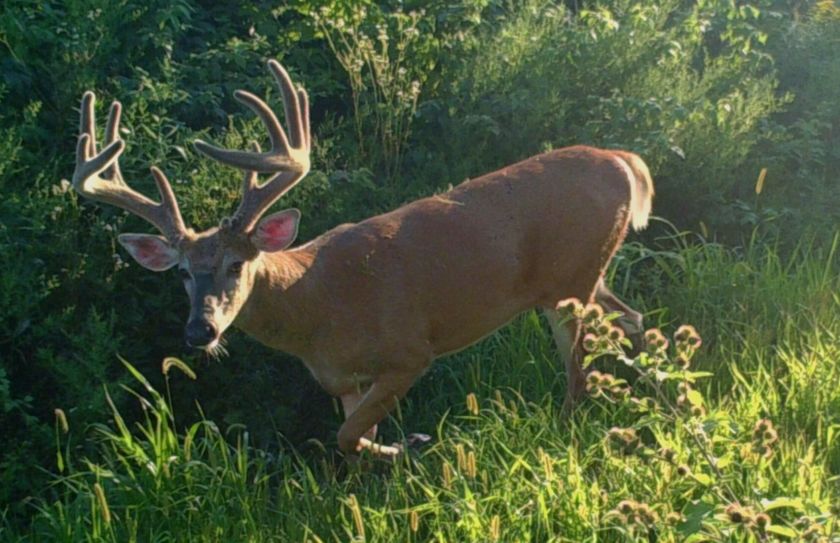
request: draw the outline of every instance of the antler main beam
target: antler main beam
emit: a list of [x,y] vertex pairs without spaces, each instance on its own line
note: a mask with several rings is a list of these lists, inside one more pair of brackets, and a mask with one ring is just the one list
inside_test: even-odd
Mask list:
[[152,165],[151,171],[161,197],[161,202],[156,202],[129,187],[124,180],[117,161],[125,148],[125,143],[119,136],[119,125],[122,107],[118,101],[113,102],[109,112],[105,133],[104,149],[97,153],[95,130],[95,93],[88,91],[83,96],[81,105],[80,130],[76,153],[76,165],[72,182],[73,186],[78,193],[87,198],[122,208],[144,219],[160,230],[168,240],[174,241],[182,237],[186,230],[170,183],[161,170]]
[[[193,143],[198,151],[219,162],[246,171],[246,177],[241,204],[232,218],[232,223],[245,232],[250,231],[262,215],[272,204],[306,175],[310,165],[309,155],[311,146],[308,96],[303,88],[296,88],[285,69],[276,60],[268,60],[268,67],[282,93],[286,120],[289,126],[288,137],[273,111],[260,97],[243,90],[236,90],[234,97],[250,109],[261,119],[269,134],[271,148],[268,152],[231,150],[214,146],[198,139]],[[255,175],[247,172],[275,173],[264,184],[258,185]]]

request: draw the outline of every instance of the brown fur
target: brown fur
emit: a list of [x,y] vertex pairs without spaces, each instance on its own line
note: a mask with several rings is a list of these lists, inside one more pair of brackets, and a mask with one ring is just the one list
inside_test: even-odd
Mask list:
[[[343,225],[296,249],[258,256],[252,291],[234,324],[264,344],[299,356],[330,395],[343,396],[358,394],[372,384],[397,377],[404,384],[392,391],[400,397],[436,357],[461,349],[490,334],[527,308],[551,308],[567,297],[590,301],[603,272],[629,227],[631,180],[615,160],[615,152],[586,147],[573,147],[550,152],[464,183],[445,194],[422,199],[354,225]],[[347,440],[354,443],[371,425],[361,424]],[[367,417],[374,425],[385,412],[370,406],[378,415]]]

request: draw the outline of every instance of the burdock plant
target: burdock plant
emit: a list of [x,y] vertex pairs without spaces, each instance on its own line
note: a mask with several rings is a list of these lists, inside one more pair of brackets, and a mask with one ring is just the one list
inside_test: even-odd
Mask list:
[[[595,304],[583,305],[574,300],[561,305],[567,316],[581,320],[586,367],[599,360],[617,360],[630,368],[637,377],[633,384],[600,370],[590,370],[585,382],[590,397],[626,408],[641,417],[629,427],[611,427],[605,435],[606,449],[617,459],[626,463],[634,457],[661,464],[663,472],[672,474],[674,484],[682,485],[686,496],[692,496],[694,487],[707,496],[704,501],[688,502],[685,511],[668,511],[663,523],[653,506],[627,498],[622,499],[603,517],[610,525],[635,539],[676,532],[681,538],[694,534],[702,540],[726,540],[740,532],[758,541],[769,541],[778,535],[818,541],[825,521],[791,523],[787,525],[770,515],[796,504],[784,497],[772,501],[753,488],[743,497],[744,490],[736,484],[731,468],[740,449],[742,458],[748,459],[755,470],[768,470],[780,436],[770,418],[759,419],[751,429],[738,427],[721,411],[710,413],[697,382],[713,374],[692,368],[693,361],[703,342],[694,326],[680,325],[670,339],[658,327],[646,330],[641,352],[633,357],[626,356],[625,349],[632,347],[624,332],[613,323],[621,315],[605,312]],[[688,445],[676,451],[670,437],[675,431],[686,436]]]

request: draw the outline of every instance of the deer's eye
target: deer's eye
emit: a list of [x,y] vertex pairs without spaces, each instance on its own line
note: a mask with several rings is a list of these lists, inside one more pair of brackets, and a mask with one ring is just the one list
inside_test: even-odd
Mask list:
[[242,271],[243,266],[243,262],[239,262],[235,262],[231,263],[228,267],[228,274],[232,276],[238,276]]
[[179,268],[179,276],[180,276],[182,280],[186,281],[191,279],[191,275],[189,271],[187,269],[183,268]]

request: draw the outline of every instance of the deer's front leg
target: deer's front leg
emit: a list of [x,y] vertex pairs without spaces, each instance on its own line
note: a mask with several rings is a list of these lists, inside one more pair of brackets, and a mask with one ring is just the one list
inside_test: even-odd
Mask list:
[[[350,394],[346,394],[341,396],[342,405],[344,412],[345,419],[349,418],[356,410],[364,396],[366,391],[358,391]],[[377,433],[377,424],[375,424],[367,430],[363,436],[366,439],[370,440],[371,442],[375,441]]]
[[407,392],[416,378],[416,373],[411,373],[393,373],[381,375],[361,397],[351,412],[346,409],[354,401],[353,395],[342,396],[347,418],[339,430],[338,435],[338,443],[341,450],[348,454],[354,454],[365,448],[375,453],[390,456],[397,456],[401,451],[398,447],[378,445],[368,438],[368,434],[375,437],[376,425],[385,418]]

